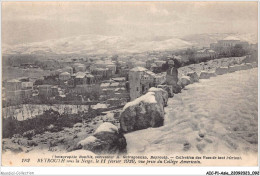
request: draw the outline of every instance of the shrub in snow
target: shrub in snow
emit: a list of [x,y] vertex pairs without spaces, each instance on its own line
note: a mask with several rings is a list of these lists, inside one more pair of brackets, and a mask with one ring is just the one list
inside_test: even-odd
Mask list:
[[248,64],[242,64],[240,65],[239,66],[239,70],[246,70],[252,68],[252,65],[250,64],[246,65]]
[[229,73],[231,73],[239,70],[239,65],[232,65],[234,66],[230,66],[228,69]]
[[50,124],[47,128],[47,130],[51,130],[50,131],[54,129],[56,127],[52,124]]
[[252,68],[253,68],[252,64],[248,63],[246,64],[237,65],[231,66],[229,67],[229,71],[230,73],[241,70],[246,70]]
[[105,122],[98,127],[93,136],[90,136],[80,141],[77,145],[77,149],[82,149],[90,151],[97,154],[117,154],[126,152],[126,140],[122,133],[120,133],[117,127],[111,123]]
[[209,79],[211,77],[215,77],[216,76],[215,72],[203,71],[201,71],[200,78],[201,79]]
[[258,66],[258,63],[257,62],[253,62],[252,64],[251,62],[252,67],[254,68]]
[[28,131],[27,131],[23,133],[23,137],[25,137],[29,139],[30,141],[35,134],[35,130],[30,130]]
[[82,127],[82,123],[77,123],[72,127],[77,128]]
[[187,73],[187,76],[191,77],[190,78],[191,83],[198,82],[199,80],[198,74],[195,72],[191,72]]
[[248,69],[254,68],[253,67],[251,63],[247,63],[245,64],[247,68]]
[[27,145],[31,147],[34,146],[38,146],[38,143],[32,140],[31,141],[27,141]]
[[218,69],[217,67],[215,73],[218,75],[222,75],[228,73],[228,67],[219,67]]

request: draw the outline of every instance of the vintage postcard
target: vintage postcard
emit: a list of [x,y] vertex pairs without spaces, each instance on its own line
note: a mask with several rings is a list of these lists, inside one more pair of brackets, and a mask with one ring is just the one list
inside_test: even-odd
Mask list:
[[[7,166],[258,166],[258,2],[225,2],[220,2],[2,2],[2,117],[1,166]],[[249,174],[257,175],[258,171]]]

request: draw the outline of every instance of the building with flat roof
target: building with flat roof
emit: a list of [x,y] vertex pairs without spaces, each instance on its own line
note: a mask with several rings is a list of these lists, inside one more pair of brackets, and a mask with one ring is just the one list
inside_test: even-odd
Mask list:
[[143,67],[135,67],[129,71],[129,79],[130,97],[131,101],[139,97],[147,92],[151,87],[155,87],[165,82],[166,82],[166,74],[164,73],[156,74],[149,70]]
[[71,78],[71,74],[68,72],[64,72],[59,75],[59,80],[64,81],[66,81],[70,79]]

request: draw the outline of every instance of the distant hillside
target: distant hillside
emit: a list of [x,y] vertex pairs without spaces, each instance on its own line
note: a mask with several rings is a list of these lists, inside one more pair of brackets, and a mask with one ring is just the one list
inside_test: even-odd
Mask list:
[[3,45],[3,54],[37,54],[41,55],[70,54],[82,54],[86,55],[91,54],[105,54],[128,53],[138,53],[150,51],[157,51],[172,50],[190,47],[191,43],[178,38],[172,37],[166,37],[134,38],[128,39],[123,37],[115,36],[88,35],[82,35],[84,36],[79,36],[47,41],[34,43],[22,44],[17,45],[13,46]]

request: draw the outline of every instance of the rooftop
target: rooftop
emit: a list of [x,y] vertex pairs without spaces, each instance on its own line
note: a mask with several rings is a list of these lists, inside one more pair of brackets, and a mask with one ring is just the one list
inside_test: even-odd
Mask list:
[[87,75],[83,72],[80,72],[76,73],[76,78],[83,78]]
[[136,67],[130,70],[131,71],[147,71],[147,69],[143,67]]
[[111,83],[110,86],[115,87],[119,86],[119,83],[117,82],[113,83]]
[[110,83],[103,83],[102,82],[101,87],[109,87]]
[[70,73],[66,72],[64,72],[59,75],[70,75]]
[[94,78],[94,76],[93,75],[88,73],[87,75],[86,73],[86,77],[90,78]]
[[125,81],[125,77],[119,77],[117,78],[112,78],[112,80],[120,82],[121,81]]
[[48,88],[52,87],[52,85],[39,85],[39,88]]
[[10,80],[6,81],[10,83],[11,82],[22,82],[17,79],[12,79]]

